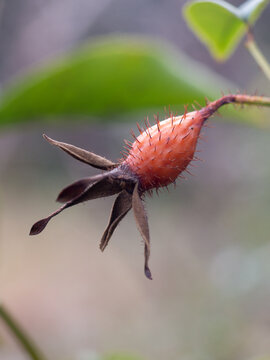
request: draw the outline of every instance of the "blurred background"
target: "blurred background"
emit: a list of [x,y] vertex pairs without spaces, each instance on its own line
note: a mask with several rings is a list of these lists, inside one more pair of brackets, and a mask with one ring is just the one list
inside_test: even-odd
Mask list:
[[[101,254],[98,244],[107,223],[113,198],[100,199],[68,210],[52,221],[44,233],[36,237],[28,237],[31,225],[58,207],[54,201],[60,189],[76,179],[98,173],[93,169],[76,161],[44,141],[41,136],[44,132],[53,138],[88,149],[115,161],[120,158],[124,139],[131,139],[130,130],[148,114],[153,124],[153,112],[134,112],[126,118],[121,115],[100,120],[97,116],[78,118],[73,121],[36,121],[0,128],[0,299],[37,343],[49,359],[96,360],[100,354],[125,353],[145,360],[178,359],[193,360],[216,359],[220,360],[253,359],[270,354],[270,220],[270,151],[269,130],[241,124],[225,117],[214,117],[210,123],[212,127],[204,130],[205,140],[199,143],[199,156],[203,161],[194,162],[193,176],[187,175],[187,180],[179,180],[177,186],[146,200],[152,243],[150,266],[155,280],[149,282],[143,275],[143,246],[131,212],[121,223],[105,252]],[[45,0],[6,1],[0,0],[0,85],[3,92],[19,77],[40,65],[45,64],[99,36],[137,34],[144,38],[151,36],[173,46],[179,51],[233,83],[242,91],[270,94],[269,86],[254,61],[248,54],[243,44],[226,63],[216,63],[206,49],[189,30],[181,15],[184,0],[90,0]],[[0,322],[0,360],[22,360],[27,358]],[[269,25],[270,8],[268,6],[256,25],[255,34],[266,57],[270,58]],[[229,91],[226,86],[219,91]]]

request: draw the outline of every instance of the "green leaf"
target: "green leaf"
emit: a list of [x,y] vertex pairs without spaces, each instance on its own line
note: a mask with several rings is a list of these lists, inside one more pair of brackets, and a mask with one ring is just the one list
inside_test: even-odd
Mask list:
[[214,57],[219,60],[226,59],[232,52],[245,32],[246,26],[238,16],[237,9],[233,6],[225,2],[217,1],[196,1],[186,5],[184,9],[184,15],[190,27],[202,42],[205,43]]
[[181,55],[170,47],[162,43],[133,37],[117,38],[112,37],[99,39],[72,53],[16,81],[14,85],[2,93],[0,100],[0,125],[43,119],[54,121],[61,118],[77,120],[79,116],[86,117],[98,117],[110,121],[114,116],[147,109],[159,110],[170,105],[174,111],[182,110],[184,104],[191,104],[196,100],[203,104],[205,97],[212,99],[220,96],[221,89],[232,89],[237,88],[227,81],[196,62]]
[[186,4],[183,10],[183,14],[190,27],[201,41],[207,46],[212,56],[218,60],[225,60],[230,56],[247,30],[247,23],[251,25],[257,20],[262,11],[269,2],[269,0],[250,0],[244,3],[238,8],[222,0],[198,0],[196,1],[192,1]]

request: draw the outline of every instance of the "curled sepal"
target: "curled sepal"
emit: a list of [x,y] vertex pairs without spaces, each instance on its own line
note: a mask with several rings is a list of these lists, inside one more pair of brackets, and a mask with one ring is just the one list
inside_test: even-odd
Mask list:
[[73,157],[78,160],[99,169],[106,170],[110,170],[118,166],[118,164],[114,163],[107,159],[88,151],[72,145],[54,140],[48,137],[47,135],[43,134],[44,139],[45,139],[51,144],[56,146],[60,148]]
[[110,219],[107,228],[106,228],[101,240],[100,244],[100,248],[103,252],[104,251],[114,231],[120,222],[132,207],[132,195],[127,192],[128,191],[123,190],[117,197],[114,203],[111,213]]
[[121,191],[121,188],[119,184],[114,182],[110,177],[104,174],[101,179],[90,185],[80,194],[76,197],[69,201],[63,205],[61,207],[46,218],[40,220],[33,225],[30,232],[30,235],[34,235],[38,234],[43,231],[46,226],[50,220],[52,218],[64,210],[70,207],[80,203],[86,201],[94,199],[113,195]]
[[139,194],[138,187],[138,183],[137,183],[134,189],[132,199],[132,205],[136,222],[139,231],[144,241],[144,249],[145,261],[144,270],[146,277],[152,280],[152,276],[148,264],[150,253],[150,238],[148,222],[147,215],[142,201]]
[[105,176],[102,175],[99,175],[91,177],[82,179],[75,182],[69,185],[62,190],[61,191],[58,196],[56,201],[60,202],[61,203],[65,203],[73,199],[83,193],[90,185],[95,183],[99,180]]

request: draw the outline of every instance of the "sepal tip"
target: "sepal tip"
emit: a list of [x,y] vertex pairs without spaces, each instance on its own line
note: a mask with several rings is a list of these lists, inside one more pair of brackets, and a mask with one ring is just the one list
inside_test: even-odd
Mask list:
[[30,231],[30,234],[28,235],[36,235],[40,233],[44,230],[50,219],[51,218],[44,218],[46,219],[42,219],[36,222],[32,227]]

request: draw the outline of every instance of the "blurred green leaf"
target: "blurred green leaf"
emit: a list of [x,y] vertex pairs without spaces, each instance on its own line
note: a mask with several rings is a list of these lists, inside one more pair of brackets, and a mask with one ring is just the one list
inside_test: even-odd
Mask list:
[[221,60],[226,59],[231,54],[246,30],[246,26],[238,16],[237,8],[223,1],[196,1],[187,4],[184,8],[184,16],[191,28],[197,36],[209,49],[214,58]]
[[183,10],[183,14],[190,27],[197,36],[208,48],[213,57],[219,60],[225,60],[230,56],[247,30],[247,23],[252,24],[256,21],[262,11],[269,2],[269,0],[249,0],[237,8],[225,1],[219,0],[198,0],[196,1],[192,1],[186,4]]
[[131,37],[122,38],[103,38],[93,42],[63,58],[16,81],[14,85],[2,93],[0,101],[0,125],[45,118],[52,121],[56,118],[70,117],[76,119],[80,116],[102,117],[109,121],[113,116],[145,109],[162,109],[166,106],[171,105],[174,111],[182,110],[183,104],[190,104],[196,100],[203,104],[205,97],[212,99],[220,96],[220,90],[225,89],[233,90],[235,87],[225,79],[212,72],[200,64],[185,57],[163,43]]

